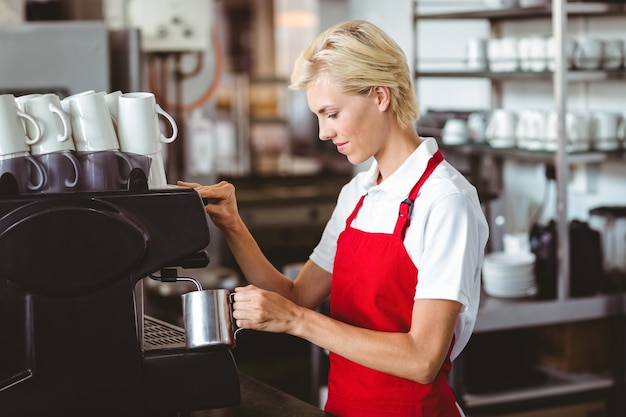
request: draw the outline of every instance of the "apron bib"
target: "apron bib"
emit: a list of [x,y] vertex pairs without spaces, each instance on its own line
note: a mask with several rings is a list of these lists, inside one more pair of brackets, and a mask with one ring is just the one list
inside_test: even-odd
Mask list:
[[[387,332],[406,332],[410,330],[414,294],[418,273],[403,244],[404,235],[409,223],[412,205],[422,185],[444,158],[438,150],[429,161],[425,171],[410,193],[408,198],[401,203],[397,222],[393,234],[373,233],[364,232],[350,227],[366,195],[361,197],[354,210],[346,221],[346,229],[339,235],[332,279],[330,316],[338,320],[359,327]],[[357,364],[331,352],[330,356],[329,389],[326,411],[339,417],[410,417],[460,417],[454,395],[446,380],[451,367],[449,352],[433,384],[422,384],[380,372]]]

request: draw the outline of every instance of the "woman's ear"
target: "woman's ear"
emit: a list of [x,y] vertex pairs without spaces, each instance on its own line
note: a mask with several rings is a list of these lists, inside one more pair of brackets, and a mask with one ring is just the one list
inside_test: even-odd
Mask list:
[[385,111],[389,108],[390,104],[390,91],[388,87],[378,86],[373,88],[379,109],[380,111]]

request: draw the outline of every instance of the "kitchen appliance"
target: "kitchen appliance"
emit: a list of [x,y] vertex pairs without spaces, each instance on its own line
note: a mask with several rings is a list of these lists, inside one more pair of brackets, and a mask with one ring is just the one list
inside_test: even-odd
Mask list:
[[[602,270],[602,258],[600,238],[600,234],[587,223],[577,220],[572,220],[569,225],[570,247],[570,296],[576,297],[592,295],[603,289]],[[557,295],[557,276],[558,270],[557,254],[558,240],[556,222],[552,220],[545,224],[534,223],[530,231],[530,238],[531,252],[536,255],[535,274],[538,288],[537,299],[554,299]]]
[[240,400],[239,381],[229,345],[194,350],[186,347],[184,330],[143,314],[142,279],[158,271],[172,271],[174,267],[197,268],[209,264],[205,249],[209,241],[208,221],[201,198],[193,189],[171,186],[161,190],[148,190],[145,173],[134,169],[129,176],[127,189],[118,191],[20,195],[7,173],[0,180],[0,327],[2,333],[0,347],[0,413],[3,417],[78,416],[173,416],[192,411],[237,405]]
[[591,209],[589,222],[591,227],[599,232],[601,236],[602,256],[602,266],[607,287],[608,290],[623,290],[626,286],[626,206],[602,206]]

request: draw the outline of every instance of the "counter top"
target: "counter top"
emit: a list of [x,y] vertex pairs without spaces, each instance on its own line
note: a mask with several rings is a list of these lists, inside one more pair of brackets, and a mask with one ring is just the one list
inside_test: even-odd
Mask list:
[[233,177],[223,177],[222,179],[232,183],[236,188],[237,200],[240,205],[246,207],[264,207],[269,206],[302,204],[321,201],[325,202],[330,201],[334,204],[343,186],[350,181],[354,174],[348,174],[305,176],[295,177],[291,176],[237,178]]
[[505,299],[486,296],[483,292],[474,332],[484,332],[517,328],[596,319],[622,315],[626,312],[626,294],[601,294],[593,296],[555,300],[509,299]]
[[274,388],[244,374],[239,373],[241,396],[241,401],[239,406],[210,410],[196,411],[191,413],[191,417],[274,417],[278,416],[301,417],[308,417],[331,416],[322,410],[310,404]]

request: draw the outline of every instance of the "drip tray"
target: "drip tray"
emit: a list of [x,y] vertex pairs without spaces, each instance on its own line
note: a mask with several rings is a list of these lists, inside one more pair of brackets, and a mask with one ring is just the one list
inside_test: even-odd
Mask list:
[[184,329],[166,322],[154,318],[149,316],[144,316],[144,325],[143,334],[144,350],[165,349],[178,349],[186,347],[186,343]]

